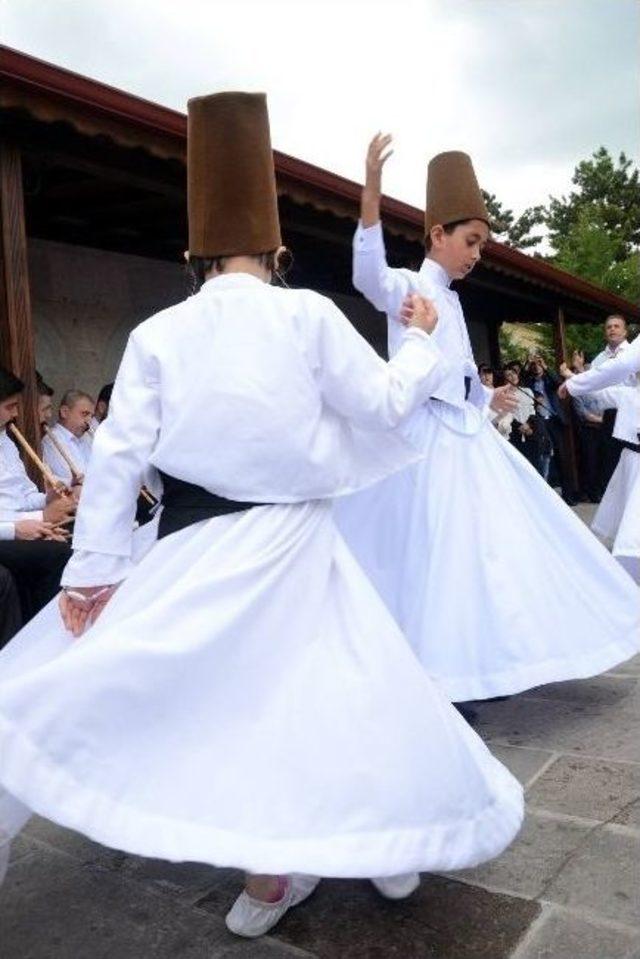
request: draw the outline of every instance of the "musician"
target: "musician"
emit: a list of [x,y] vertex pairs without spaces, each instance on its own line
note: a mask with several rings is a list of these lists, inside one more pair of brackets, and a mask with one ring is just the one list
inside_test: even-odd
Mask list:
[[99,392],[95,407],[95,411],[91,421],[91,430],[95,432],[98,426],[105,420],[108,415],[110,402],[114,384],[110,383],[104,385]]
[[53,403],[52,398],[54,394],[54,390],[45,382],[40,373],[36,369],[36,387],[38,395],[38,422],[41,428],[50,426],[53,418]]
[[18,416],[20,397],[25,385],[8,370],[0,367],[0,563],[12,573],[20,598],[23,620],[27,621],[57,593],[61,572],[70,554],[64,529],[60,524],[67,522],[75,510],[74,499],[51,489],[46,493],[40,492],[28,476],[15,444],[7,432],[7,426]]
[[[88,394],[78,390],[68,390],[62,398],[59,410],[58,421],[43,438],[42,449],[44,461],[56,477],[69,486],[79,481],[86,471],[91,456],[92,440],[88,431],[95,411],[95,402]],[[70,467],[69,459],[77,468],[79,475]]]

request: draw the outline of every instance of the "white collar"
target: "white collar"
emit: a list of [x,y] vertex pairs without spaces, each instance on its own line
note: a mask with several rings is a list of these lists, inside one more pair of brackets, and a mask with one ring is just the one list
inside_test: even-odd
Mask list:
[[58,421],[55,425],[54,428],[57,432],[61,433],[63,439],[67,440],[76,441],[80,441],[85,434],[83,434],[79,437],[66,428],[62,423]]
[[207,280],[202,286],[201,291],[206,293],[217,292],[222,289],[235,288],[246,288],[259,285],[261,287],[269,285],[252,274],[240,272],[233,273],[224,273],[213,277]]
[[615,357],[619,351],[623,351],[629,346],[629,342],[626,339],[622,341],[616,346],[614,347],[607,345],[604,352],[610,357]]
[[427,256],[423,262],[419,272],[423,277],[427,277],[430,280],[437,286],[449,288],[452,281],[445,269],[438,263]]

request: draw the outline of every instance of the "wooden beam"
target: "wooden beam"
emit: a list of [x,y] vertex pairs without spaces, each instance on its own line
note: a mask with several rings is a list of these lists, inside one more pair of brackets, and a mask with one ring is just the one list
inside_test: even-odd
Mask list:
[[40,442],[37,412],[37,396],[35,378],[34,338],[32,324],[28,271],[23,189],[20,150],[14,145],[2,142],[0,149],[0,340],[2,363],[25,383],[19,427],[31,445],[37,448]]
[[[580,485],[578,462],[578,452],[577,429],[573,408],[570,399],[561,400],[566,416],[566,422],[564,430],[567,460],[570,475],[574,491],[579,491]],[[565,315],[562,307],[558,307],[553,328],[556,365],[558,370],[562,363],[570,361],[567,350]]]

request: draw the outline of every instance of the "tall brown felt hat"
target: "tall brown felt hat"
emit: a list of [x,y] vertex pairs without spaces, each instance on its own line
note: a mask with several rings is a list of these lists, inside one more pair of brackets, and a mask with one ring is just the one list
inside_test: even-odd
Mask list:
[[237,92],[225,92],[191,99],[188,103],[188,197],[189,255],[209,257],[258,254],[277,249],[281,244],[275,176],[266,99],[266,95]]
[[437,224],[445,225],[463,220],[478,219],[485,221],[489,225],[489,215],[478,184],[470,157],[466,153],[458,151],[450,151],[436,155],[428,165],[425,223],[425,234],[428,236],[432,227]]

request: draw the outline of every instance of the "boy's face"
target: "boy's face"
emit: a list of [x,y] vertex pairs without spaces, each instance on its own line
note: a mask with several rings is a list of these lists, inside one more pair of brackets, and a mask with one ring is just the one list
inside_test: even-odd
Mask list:
[[0,402],[0,429],[4,428],[6,425],[17,417],[19,409],[19,393]]
[[431,229],[432,247],[429,255],[444,268],[451,279],[462,279],[469,274],[481,257],[484,246],[489,237],[489,227],[483,220],[473,219],[456,226],[452,233],[446,233],[442,226],[436,226]]

